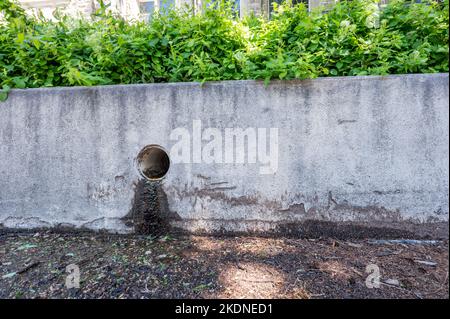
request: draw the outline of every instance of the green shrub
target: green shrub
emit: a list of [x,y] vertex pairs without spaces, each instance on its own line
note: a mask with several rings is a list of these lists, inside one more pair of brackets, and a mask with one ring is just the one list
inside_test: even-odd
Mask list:
[[128,22],[108,12],[104,5],[89,19],[76,19],[60,15],[55,22],[39,17],[26,16],[21,8],[9,0],[0,0],[0,9],[4,18],[0,23],[0,85],[5,91],[11,88],[165,82],[246,79],[275,79],[312,78],[322,76],[373,75],[408,73],[448,72],[448,2],[430,0],[421,4],[403,0],[394,0],[380,10],[374,0],[342,1],[325,13],[317,12],[309,13],[303,4],[292,6],[289,2],[276,6],[270,20],[253,16],[238,19],[229,4],[217,1],[204,8],[203,14],[193,14],[187,8],[154,14],[150,22]]

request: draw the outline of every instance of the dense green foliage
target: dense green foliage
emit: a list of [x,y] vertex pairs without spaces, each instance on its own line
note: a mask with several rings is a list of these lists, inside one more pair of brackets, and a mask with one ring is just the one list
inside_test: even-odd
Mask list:
[[217,2],[204,8],[203,14],[193,14],[187,10],[172,10],[154,15],[150,22],[127,22],[109,13],[103,5],[91,19],[75,19],[60,15],[56,21],[49,21],[41,17],[26,17],[21,8],[9,0],[0,0],[3,19],[0,23],[0,85],[3,89],[51,86],[96,85],[102,84],[247,79],[274,79],[311,78],[323,76],[443,72],[448,72],[448,30],[449,24],[448,1],[430,1],[420,4],[403,0],[393,0],[379,11],[376,0],[342,1],[325,13],[318,12],[308,13],[303,4],[293,6],[287,3],[276,7],[270,20],[253,16],[238,20],[229,5]]

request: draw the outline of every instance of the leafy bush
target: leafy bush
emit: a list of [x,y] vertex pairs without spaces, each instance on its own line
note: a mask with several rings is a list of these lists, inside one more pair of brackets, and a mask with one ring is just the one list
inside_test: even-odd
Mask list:
[[35,17],[27,16],[19,6],[9,0],[0,0],[0,9],[4,18],[0,23],[0,85],[5,91],[11,88],[164,82],[246,79],[275,79],[312,78],[320,76],[376,75],[409,73],[448,72],[448,29],[449,25],[448,0],[442,1],[431,0],[421,4],[403,0],[394,0],[380,10],[375,0],[342,1],[325,13],[317,12],[309,13],[303,4],[293,6],[289,2],[276,6],[270,20],[254,16],[238,19],[230,4],[217,1],[203,8],[203,14],[194,14],[186,8],[182,10],[169,10],[160,14],[154,14],[150,22],[128,22],[110,13],[104,5],[89,19],[76,19],[56,14],[56,21],[48,21],[41,16]]
[[264,32],[256,34],[260,37],[260,50],[252,59],[257,62],[254,68],[254,73],[263,78],[303,78],[333,75],[378,75],[404,73],[448,72],[448,0],[444,3],[432,2],[422,4],[410,3],[403,1],[391,1],[387,7],[380,11],[375,1],[350,1],[340,2],[326,14],[316,13],[309,16],[304,6],[280,6],[269,22],[264,24]]

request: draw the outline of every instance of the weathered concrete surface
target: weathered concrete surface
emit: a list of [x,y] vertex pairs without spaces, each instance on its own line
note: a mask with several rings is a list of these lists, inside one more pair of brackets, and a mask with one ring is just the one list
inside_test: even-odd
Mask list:
[[449,162],[449,74],[377,77],[324,78],[315,80],[275,82],[266,87],[259,81],[239,81],[199,84],[189,83],[13,90],[6,102],[0,104],[0,223],[5,227],[19,228],[65,226],[126,232],[133,231],[132,225],[124,219],[136,204],[133,200],[139,176],[134,164],[135,157],[146,144],[158,144],[169,150],[176,142],[168,138],[174,128],[183,127],[191,131],[193,120],[201,120],[203,127],[227,128],[279,128],[279,161],[276,174],[260,175],[258,163],[232,164],[194,164],[172,163],[168,174],[159,187],[159,206],[171,216],[173,224],[189,230],[267,231],[307,221],[356,222],[376,226],[448,222]]

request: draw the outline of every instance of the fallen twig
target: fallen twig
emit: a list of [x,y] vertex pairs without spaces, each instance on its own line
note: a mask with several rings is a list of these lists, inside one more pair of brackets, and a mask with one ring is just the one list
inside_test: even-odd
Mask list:
[[28,265],[16,272],[17,274],[21,274],[26,272],[31,269],[40,264],[40,261],[36,261]]
[[434,245],[440,243],[440,241],[436,240],[421,240],[403,239],[399,239],[395,240],[369,240],[368,243],[371,244],[392,244],[421,245]]

